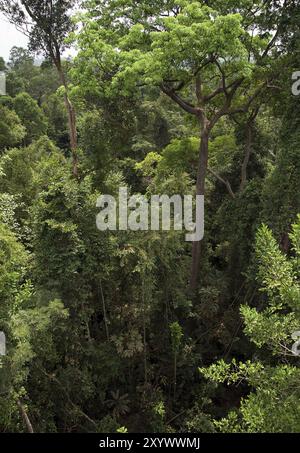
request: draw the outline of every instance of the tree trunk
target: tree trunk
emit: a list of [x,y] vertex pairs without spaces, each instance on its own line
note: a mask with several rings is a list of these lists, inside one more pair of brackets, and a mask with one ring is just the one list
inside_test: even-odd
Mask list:
[[77,144],[77,138],[76,119],[76,115],[72,104],[70,100],[69,99],[67,94],[65,94],[65,104],[67,109],[68,115],[69,132],[70,138],[70,145],[72,154],[73,164],[73,174],[77,179],[78,175],[78,165]]
[[110,341],[109,329],[108,324],[108,320],[106,306],[103,290],[101,278],[100,280],[100,287],[101,297],[102,301],[103,313],[105,328],[106,333],[107,341]]
[[[199,157],[199,162],[197,176],[196,195],[205,195],[205,182],[208,164],[208,151],[209,135],[209,131],[205,128],[201,135],[201,139]],[[199,272],[201,251],[201,241],[196,241],[198,242],[193,242],[192,251],[192,264],[190,280],[190,288],[193,292],[197,289],[198,283]]]
[[175,352],[174,355],[174,382],[173,393],[173,397],[174,403],[176,400],[176,396],[177,380],[177,352]]
[[31,422],[25,409],[20,400],[17,400],[17,405],[18,407],[23,420],[28,432],[30,433],[34,433],[34,431]]
[[245,154],[242,166],[241,173],[241,178],[240,191],[243,191],[247,183],[247,170],[250,159],[252,144],[252,121],[251,119],[247,122],[246,127],[246,145]]
[[77,149],[78,145],[77,138],[76,115],[74,108],[68,96],[68,87],[64,73],[59,58],[55,63],[61,82],[65,90],[64,98],[65,106],[67,111],[68,119],[68,123],[70,142],[70,146],[72,155],[73,163],[73,173],[74,177],[78,178],[78,158]]

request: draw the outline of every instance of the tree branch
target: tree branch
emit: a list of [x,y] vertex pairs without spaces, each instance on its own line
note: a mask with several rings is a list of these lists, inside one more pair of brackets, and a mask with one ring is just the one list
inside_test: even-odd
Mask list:
[[94,420],[90,418],[87,414],[85,414],[79,406],[72,401],[69,394],[63,385],[55,375],[47,373],[47,372],[39,367],[40,371],[52,381],[57,383],[65,395],[67,399],[71,406],[75,409],[89,422],[96,428],[98,429],[98,426]]
[[242,78],[237,80],[230,85],[232,87],[230,92],[228,93],[227,91],[226,100],[223,106],[215,115],[212,119],[210,123],[210,129],[212,129],[221,117],[230,113],[229,110],[230,107],[234,96],[237,90],[243,82],[244,78]]
[[242,191],[245,187],[247,183],[247,169],[250,159],[252,145],[253,131],[253,123],[259,112],[260,107],[257,107],[251,114],[247,121],[246,126],[246,144],[244,160],[243,161],[241,171],[241,176],[240,191]]
[[247,113],[252,103],[258,96],[262,91],[264,87],[265,87],[269,84],[266,82],[264,82],[255,92],[249,99],[246,104],[242,107],[231,110],[228,112],[230,115],[240,113]]
[[226,186],[228,192],[233,199],[237,198],[236,197],[235,193],[234,193],[228,180],[226,180],[220,176],[220,175],[210,168],[208,168],[208,172],[210,173],[218,180]]
[[226,92],[223,87],[224,86],[220,86],[217,88],[212,92],[210,94],[203,97],[203,102],[205,103],[211,100],[219,94],[223,93],[223,92],[227,93]]
[[183,99],[176,93],[174,89],[167,88],[164,84],[161,84],[161,90],[175,102],[184,110],[188,113],[192,114],[193,115],[199,115],[200,112],[201,114],[201,109],[197,108],[188,102]]

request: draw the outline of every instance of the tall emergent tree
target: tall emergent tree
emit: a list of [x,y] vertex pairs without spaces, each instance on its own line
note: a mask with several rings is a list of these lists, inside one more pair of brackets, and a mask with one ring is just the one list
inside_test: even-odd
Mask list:
[[[108,2],[91,0],[85,3],[88,12],[83,18],[84,26],[78,38],[79,46],[81,50],[77,59],[77,76],[81,85],[85,84],[90,90],[92,84],[106,86],[106,93],[116,90],[124,95],[131,95],[144,86],[157,87],[186,112],[194,117],[199,127],[200,144],[196,188],[197,195],[205,195],[205,184],[208,162],[209,140],[213,130],[222,117],[246,113],[252,104],[256,102],[272,79],[272,65],[267,65],[270,53],[279,35],[276,31],[279,25],[274,23],[269,27],[270,33],[266,33],[264,28],[261,24],[265,9],[262,1],[237,0],[233,2],[205,1],[188,1],[184,0],[143,2],[117,0]],[[201,250],[200,242],[195,242],[193,246],[190,285],[192,290],[197,289]]]
[[65,39],[69,33],[75,28],[69,15],[69,11],[75,4],[77,0],[19,0],[15,1],[9,0],[0,0],[0,9],[8,19],[26,34],[30,37],[30,49],[39,52],[43,52],[46,58],[50,58],[58,72],[61,83],[64,88],[64,98],[68,116],[70,144],[73,160],[73,171],[75,177],[78,173],[77,138],[76,119],[75,111],[68,94],[68,84],[62,63],[62,53],[66,46]]

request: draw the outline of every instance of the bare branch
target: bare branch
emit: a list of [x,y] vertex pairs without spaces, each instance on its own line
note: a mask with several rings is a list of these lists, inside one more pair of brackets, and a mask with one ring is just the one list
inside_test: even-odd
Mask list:
[[240,78],[235,81],[231,84],[231,91],[228,93],[227,91],[226,100],[222,108],[217,112],[213,118],[210,123],[210,129],[212,129],[221,117],[230,113],[230,111],[229,110],[234,96],[236,92],[240,86],[243,82],[244,78]]
[[212,92],[210,94],[203,97],[203,102],[207,103],[207,102],[211,100],[218,95],[225,92],[223,86],[220,86],[217,88]]
[[233,199],[237,198],[236,197],[235,193],[234,193],[228,180],[226,180],[220,176],[220,175],[210,168],[208,168],[208,172],[212,174],[216,179],[223,183],[226,187],[228,192]]
[[[281,23],[279,23],[278,27],[273,37],[269,43],[268,44],[266,48],[261,57],[263,59],[267,56],[270,50],[271,50],[275,43],[281,31]],[[286,6],[287,2],[287,0],[285,0],[282,6],[282,9],[283,11]]]
[[259,95],[262,92],[263,88],[267,87],[267,82],[264,82],[254,93],[248,100],[247,103],[242,106],[242,107],[231,110],[228,112],[230,115],[240,113],[247,113],[250,107],[253,102]]
[[184,110],[188,113],[192,114],[193,115],[198,115],[201,113],[201,109],[197,108],[193,105],[181,98],[175,91],[176,90],[167,87],[163,84],[161,84],[161,90],[175,102]]

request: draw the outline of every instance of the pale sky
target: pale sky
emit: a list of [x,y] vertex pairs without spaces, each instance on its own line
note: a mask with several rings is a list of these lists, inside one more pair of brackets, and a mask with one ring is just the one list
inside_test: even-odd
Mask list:
[[0,16],[0,55],[8,62],[10,50],[14,46],[22,47],[26,48],[28,41],[27,37],[23,35],[23,34],[16,30],[16,28],[5,19],[1,13]]

